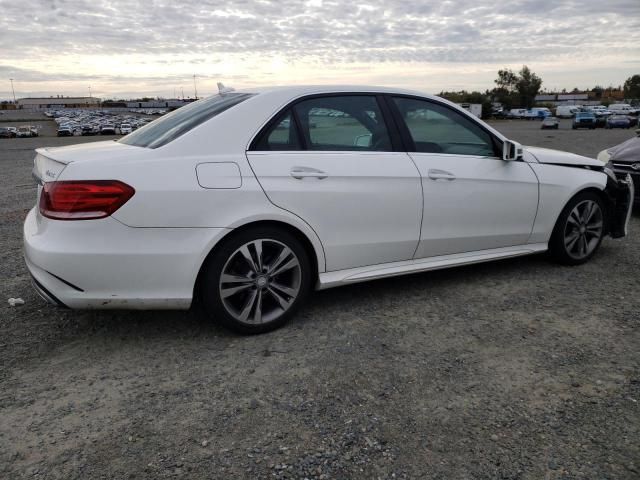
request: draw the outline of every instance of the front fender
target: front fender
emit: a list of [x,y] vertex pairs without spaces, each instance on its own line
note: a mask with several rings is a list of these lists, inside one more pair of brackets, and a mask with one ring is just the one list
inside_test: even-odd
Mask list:
[[604,172],[590,169],[549,164],[531,163],[530,165],[538,178],[539,184],[539,199],[538,210],[530,238],[528,243],[539,243],[548,242],[561,211],[570,199],[578,193],[589,188],[605,191],[608,177]]

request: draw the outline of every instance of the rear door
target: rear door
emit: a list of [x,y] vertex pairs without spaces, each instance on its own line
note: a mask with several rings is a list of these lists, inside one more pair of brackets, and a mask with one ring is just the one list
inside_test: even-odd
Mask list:
[[419,172],[406,152],[395,151],[396,137],[384,117],[379,98],[371,94],[322,95],[303,99],[284,109],[256,139],[247,155],[250,164],[265,192],[272,203],[299,216],[316,231],[324,247],[328,271],[411,259],[418,244],[422,211],[421,182]]

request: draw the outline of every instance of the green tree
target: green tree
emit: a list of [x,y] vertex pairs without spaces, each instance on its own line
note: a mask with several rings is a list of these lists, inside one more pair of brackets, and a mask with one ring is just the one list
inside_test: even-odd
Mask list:
[[635,74],[627,79],[624,84],[624,92],[625,98],[632,99],[636,99],[640,98],[640,74]]
[[516,89],[519,95],[521,105],[526,108],[530,108],[534,105],[534,101],[536,96],[540,90],[542,83],[542,79],[532,72],[525,64],[517,75]]
[[601,99],[604,92],[604,88],[598,85],[596,85],[592,90],[596,99],[600,100]]
[[492,92],[494,99],[502,104],[505,109],[509,109],[515,106],[530,108],[533,106],[535,97],[540,91],[542,83],[542,79],[524,65],[520,71],[516,73],[509,69],[502,69],[498,71],[498,78],[494,80],[496,87]]

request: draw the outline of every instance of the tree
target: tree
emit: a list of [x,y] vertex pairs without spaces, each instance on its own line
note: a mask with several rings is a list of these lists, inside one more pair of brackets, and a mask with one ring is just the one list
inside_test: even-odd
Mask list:
[[505,109],[509,109],[515,106],[530,108],[533,106],[535,98],[541,89],[542,79],[524,65],[520,71],[516,73],[509,69],[502,69],[498,71],[498,77],[494,82],[497,86],[492,92],[494,99],[502,104]]
[[530,108],[532,107],[536,96],[540,90],[542,83],[542,79],[532,72],[525,64],[517,75],[516,89],[519,95],[521,104],[523,107]]
[[596,99],[600,100],[601,99],[604,92],[604,88],[598,85],[596,85],[592,90]]
[[640,74],[635,74],[627,79],[624,84],[624,94],[625,98],[636,99],[640,98]]
[[498,71],[498,78],[494,81],[497,85],[497,89],[506,91],[507,93],[511,93],[515,90],[518,79],[517,75],[509,69],[503,69]]

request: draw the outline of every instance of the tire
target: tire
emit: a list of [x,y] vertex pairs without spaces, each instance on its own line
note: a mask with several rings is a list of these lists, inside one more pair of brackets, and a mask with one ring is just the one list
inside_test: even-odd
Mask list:
[[279,328],[292,318],[307,298],[312,282],[312,270],[308,254],[299,240],[284,230],[267,226],[251,228],[229,236],[206,260],[201,278],[199,296],[207,315],[227,328],[242,334],[259,334]]
[[555,225],[549,244],[549,252],[552,258],[561,264],[570,265],[578,265],[586,262],[595,254],[599,247],[606,231],[607,220],[605,206],[600,196],[596,193],[587,191],[578,194],[569,201],[562,211]]

